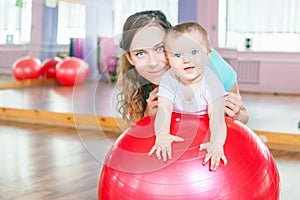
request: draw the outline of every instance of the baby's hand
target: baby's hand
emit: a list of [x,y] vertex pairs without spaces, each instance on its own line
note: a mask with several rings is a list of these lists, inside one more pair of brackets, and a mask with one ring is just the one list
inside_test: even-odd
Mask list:
[[222,160],[225,166],[226,164],[227,166],[227,159],[225,155],[224,154],[223,145],[217,144],[210,142],[199,145],[201,146],[199,150],[201,151],[205,149],[206,149],[207,153],[204,159],[203,164],[204,166],[210,159],[211,161],[210,170],[215,171],[217,171],[216,170],[220,163],[220,160]]
[[163,158],[163,161],[167,161],[167,156],[169,160],[170,159],[172,158],[172,154],[171,143],[175,141],[176,142],[180,142],[184,141],[184,139],[180,137],[169,134],[158,134],[160,135],[156,135],[156,139],[155,144],[152,148],[148,154],[150,157],[156,150],[156,155],[158,159],[161,159],[161,154]]

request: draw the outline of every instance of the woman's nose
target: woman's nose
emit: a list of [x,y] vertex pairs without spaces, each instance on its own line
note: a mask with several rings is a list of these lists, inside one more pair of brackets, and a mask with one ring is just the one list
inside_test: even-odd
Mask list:
[[156,61],[157,63],[156,59],[157,60],[155,55],[153,53],[149,53],[149,56],[148,63],[152,66],[156,65]]
[[155,51],[150,51],[149,53],[149,57],[148,61],[150,65],[151,63],[151,66],[155,66],[161,62],[162,61],[166,59],[165,56],[165,54],[164,53],[160,53]]

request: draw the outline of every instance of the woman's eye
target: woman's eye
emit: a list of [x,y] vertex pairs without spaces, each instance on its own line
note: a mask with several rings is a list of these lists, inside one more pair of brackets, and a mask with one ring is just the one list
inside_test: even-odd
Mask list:
[[143,52],[138,52],[135,54],[137,57],[141,57],[145,56],[145,53]]
[[157,49],[158,52],[160,52],[164,51],[164,46],[159,46]]
[[192,53],[192,55],[194,55],[198,54],[198,51],[197,50],[193,50]]
[[179,53],[177,53],[173,55],[176,57],[179,58],[181,57],[181,54]]

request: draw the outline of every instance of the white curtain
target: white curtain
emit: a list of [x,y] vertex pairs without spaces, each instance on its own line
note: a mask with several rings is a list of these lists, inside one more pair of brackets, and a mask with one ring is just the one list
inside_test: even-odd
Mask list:
[[31,24],[31,18],[32,0],[23,0],[23,6],[21,7],[16,6],[16,0],[0,0],[0,41],[1,45],[6,43],[5,39],[8,35],[13,37],[13,43],[18,43],[29,42],[30,38]]
[[228,11],[227,18],[228,26],[227,30],[229,31],[241,33],[300,33],[300,0],[228,0]]
[[70,42],[70,38],[84,38],[86,33],[85,32],[85,27],[86,19],[85,21],[86,12],[86,8],[84,3],[69,1],[60,0],[58,3],[58,28],[57,39],[57,43],[62,44],[67,44]]
[[123,25],[128,17],[136,12],[146,10],[159,10],[163,11],[169,21],[173,24],[177,24],[178,22],[178,0],[114,0],[114,34],[116,35],[121,33]]
[[0,30],[8,30],[10,29],[15,30],[19,30],[21,26],[21,23],[20,23],[23,16],[22,17],[22,12],[26,12],[28,5],[31,12],[31,1],[26,1],[24,0],[22,9],[21,7],[16,6],[16,0],[0,0]]

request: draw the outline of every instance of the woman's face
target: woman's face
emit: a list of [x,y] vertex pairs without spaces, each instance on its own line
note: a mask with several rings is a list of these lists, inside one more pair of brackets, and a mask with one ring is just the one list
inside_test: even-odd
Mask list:
[[136,32],[135,36],[133,37],[132,42],[130,48],[130,53],[125,55],[128,60],[136,69],[139,74],[146,79],[154,84],[158,85],[161,78],[168,68],[168,62],[166,58],[164,49],[163,40],[166,33],[162,28],[156,27],[144,27]]

